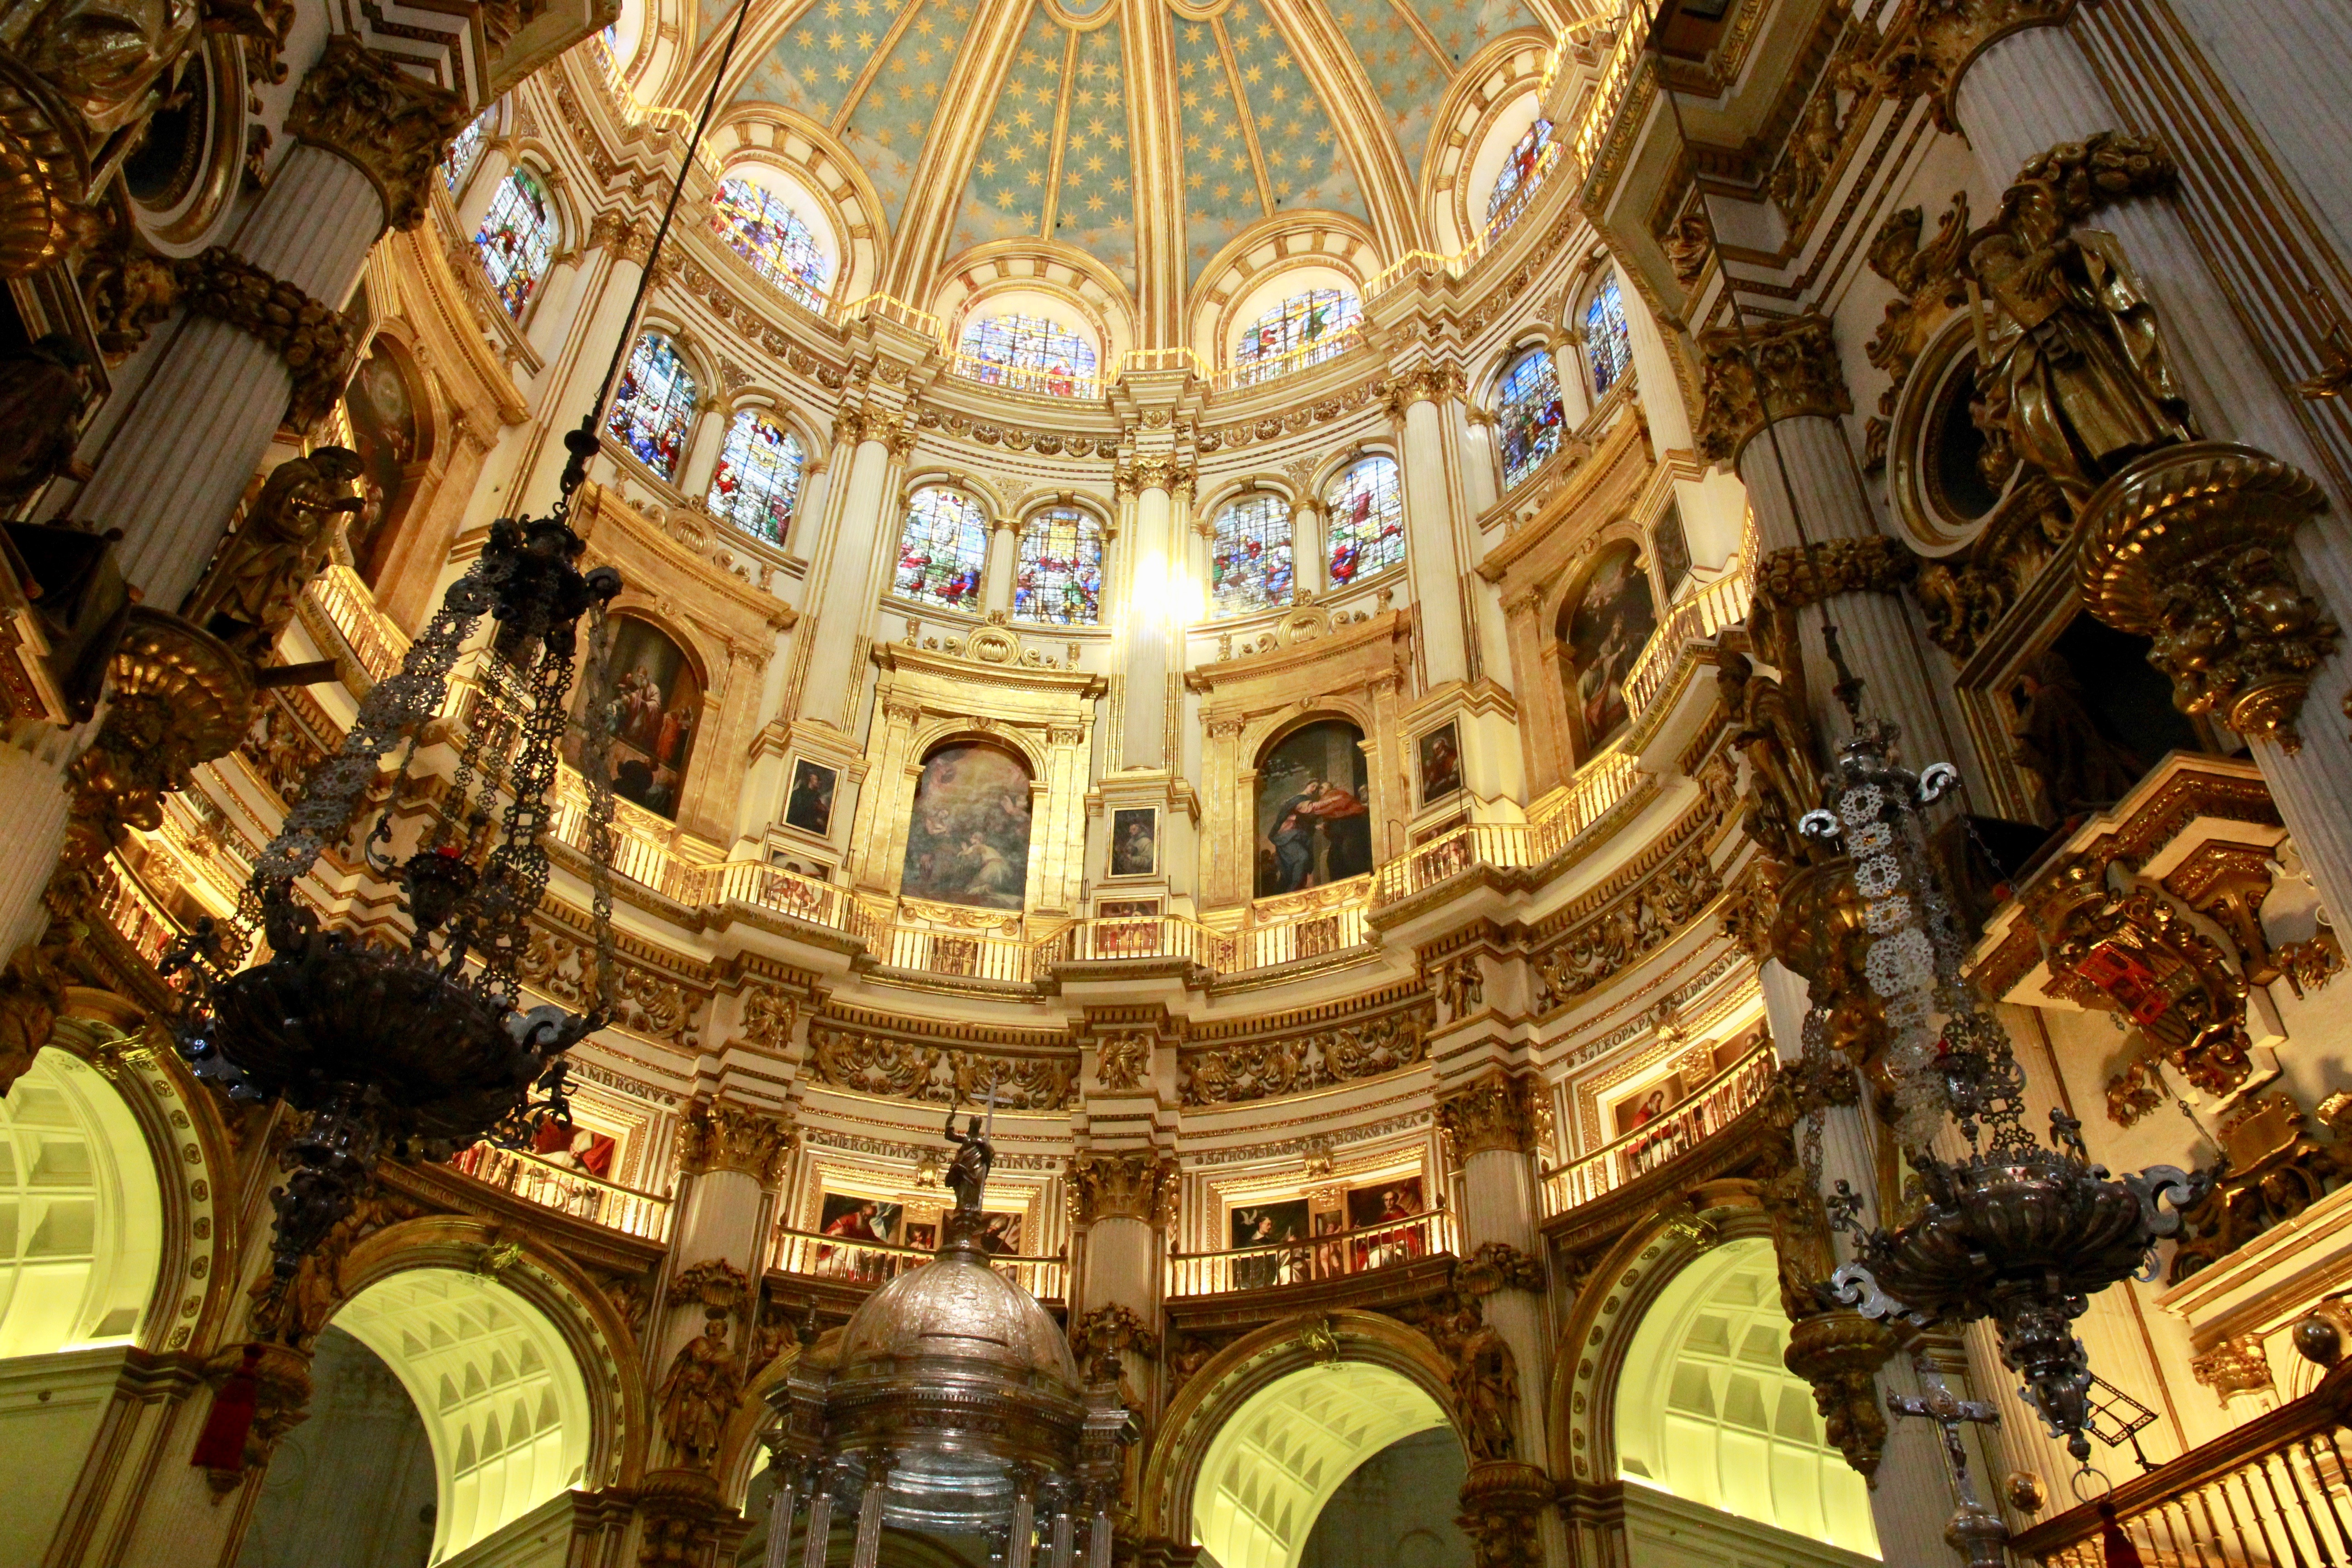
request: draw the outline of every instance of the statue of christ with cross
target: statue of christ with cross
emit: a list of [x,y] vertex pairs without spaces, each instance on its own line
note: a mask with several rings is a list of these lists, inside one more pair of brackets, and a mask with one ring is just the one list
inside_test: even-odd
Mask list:
[[978,1216],[994,1157],[992,1139],[996,1085],[992,1079],[984,1108],[985,1122],[982,1113],[971,1115],[965,1133],[957,1133],[952,1106],[946,1117],[945,1137],[957,1148],[943,1179],[955,1195],[955,1214]]

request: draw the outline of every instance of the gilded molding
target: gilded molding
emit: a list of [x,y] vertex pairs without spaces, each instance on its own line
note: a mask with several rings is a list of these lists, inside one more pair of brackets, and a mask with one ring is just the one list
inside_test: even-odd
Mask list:
[[1332,1084],[1381,1076],[1418,1063],[1426,1058],[1428,1037],[1434,1009],[1424,996],[1413,1006],[1316,1030],[1190,1051],[1180,1059],[1180,1096],[1185,1106],[1234,1104],[1328,1087]]
[[1711,460],[1736,462],[1744,446],[1771,420],[1801,416],[1836,417],[1852,412],[1853,404],[1838,361],[1831,322],[1825,316],[1811,313],[1738,329],[1717,329],[1700,333],[1702,402],[1698,443],[1701,453]]
[[1072,1158],[1066,1177],[1069,1216],[1074,1225],[1087,1225],[1103,1218],[1134,1218],[1166,1231],[1175,1221],[1180,1191],[1179,1169],[1175,1159],[1147,1150],[1105,1153],[1082,1150]]
[[1059,1110],[1076,1102],[1077,1063],[1075,1054],[1051,1058],[997,1054],[872,1034],[818,1021],[810,1026],[811,1065],[817,1081],[877,1096],[952,1105],[979,1102],[994,1089],[997,1105],[1007,1110]]
[[781,1180],[784,1160],[796,1143],[797,1135],[790,1121],[782,1117],[723,1100],[697,1100],[689,1103],[678,1124],[677,1153],[679,1169],[691,1176],[729,1170],[749,1174],[765,1186]]
[[1538,1011],[1549,1011],[1595,987],[1666,941],[1674,932],[1698,916],[1721,889],[1721,881],[1707,855],[1705,834],[1695,835],[1659,868],[1627,889],[1595,916],[1532,956],[1539,984],[1536,1000]]
[[1931,99],[1937,127],[1948,134],[1959,132],[1952,104],[1967,71],[1989,47],[2014,32],[2063,23],[2073,9],[2074,0],[1916,0],[1892,20],[1870,67],[1886,90],[1905,96],[1925,95]]
[[2338,626],[2297,584],[2292,563],[2295,531],[2326,507],[2325,493],[2308,476],[2268,454],[2227,443],[2196,442],[2160,449],[2132,464],[2096,491],[2084,506],[2081,582],[2086,605],[2102,622],[2155,642],[2148,657],[2173,682],[2175,705],[2187,713],[2210,713],[2248,739],[2271,739],[2291,752],[2301,748],[2296,725],[2312,674],[2339,645]]
[[1139,457],[1117,464],[1114,478],[1116,493],[1120,496],[1139,495],[1144,489],[1158,489],[1190,497],[1196,484],[1195,472],[1191,464],[1177,457]]
[[1393,419],[1403,420],[1412,404],[1426,402],[1441,405],[1464,397],[1467,381],[1462,367],[1453,364],[1422,364],[1396,374],[1391,381],[1385,406]]
[[109,354],[128,354],[143,343],[152,327],[176,308],[223,321],[253,336],[281,357],[293,379],[286,419],[306,430],[331,410],[341,394],[358,345],[352,325],[333,310],[218,245],[194,257],[175,259],[148,255],[133,243],[100,254],[83,271],[82,285],[100,345]]
[[366,48],[349,34],[330,37],[323,56],[300,82],[284,122],[288,134],[344,158],[366,174],[383,200],[387,226],[406,230],[421,223],[429,206],[430,184],[449,144],[471,116],[462,98],[449,89],[403,71],[386,57]]
[[1544,1555],[1540,1528],[1541,1516],[1553,1503],[1557,1488],[1539,1467],[1512,1459],[1484,1460],[1472,1468],[1460,1489],[1457,1523],[1473,1542],[1475,1568],[1542,1568]]
[[1453,1163],[1459,1167],[1478,1154],[1497,1152],[1528,1155],[1535,1150],[1534,1080],[1495,1068],[1465,1087],[1442,1094],[1434,1110],[1438,1125],[1448,1143]]

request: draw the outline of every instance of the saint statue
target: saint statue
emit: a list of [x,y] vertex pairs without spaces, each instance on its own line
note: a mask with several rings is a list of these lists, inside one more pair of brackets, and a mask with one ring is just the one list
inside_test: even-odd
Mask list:
[[1517,1379],[1514,1354],[1499,1331],[1482,1321],[1463,1338],[1453,1379],[1454,1400],[1472,1457],[1478,1461],[1504,1460],[1515,1457],[1518,1400]]
[[681,1465],[707,1468],[716,1457],[723,1429],[740,1395],[742,1378],[727,1339],[728,1320],[723,1310],[709,1310],[706,1329],[678,1351],[656,1395],[663,1431]]
[[2077,506],[2130,460],[2158,447],[2196,439],[2187,402],[2167,363],[2157,317],[2112,234],[2085,229],[2070,233],[2065,202],[2055,177],[2024,179],[2007,192],[1999,216],[1970,247],[1968,268],[2017,329],[2002,342],[1986,349],[1978,375],[1985,404],[1978,418],[2000,450],[2046,473]]
[[330,445],[275,468],[237,531],[226,539],[207,574],[183,610],[188,618],[257,661],[264,658],[293,616],[301,591],[327,563],[336,518],[359,511],[365,503],[350,488],[362,470],[362,458],[350,449]]
[[978,1215],[981,1211],[985,1186],[993,1165],[993,1145],[978,1112],[970,1117],[966,1132],[957,1132],[952,1108],[946,1120],[945,1137],[958,1148],[946,1171],[945,1183],[955,1195],[955,1212],[960,1215]]

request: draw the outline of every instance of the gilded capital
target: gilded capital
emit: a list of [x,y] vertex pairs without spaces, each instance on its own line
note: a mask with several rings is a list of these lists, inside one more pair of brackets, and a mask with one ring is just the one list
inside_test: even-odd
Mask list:
[[1915,0],[1891,21],[1871,65],[1888,90],[1929,97],[1938,128],[1949,133],[1959,129],[1951,106],[1968,68],[1993,44],[2011,34],[2032,27],[2061,24],[2073,10],[2075,0]]
[[1460,365],[1427,363],[1410,368],[1391,379],[1388,409],[1392,417],[1402,420],[1412,404],[1425,402],[1441,405],[1463,395],[1467,381]]
[[1117,466],[1114,483],[1119,495],[1137,494],[1150,489],[1190,494],[1194,483],[1193,470],[1180,457],[1139,457]]
[[1080,1152],[1074,1157],[1066,1175],[1072,1223],[1085,1226],[1097,1219],[1119,1217],[1138,1219],[1164,1229],[1174,1222],[1179,1193],[1179,1170],[1174,1159],[1146,1150],[1115,1153]]
[[1748,440],[1763,429],[1767,420],[1805,416],[1835,417],[1851,412],[1853,405],[1839,363],[1830,321],[1815,312],[1775,321],[1750,324],[1746,330],[1717,329],[1699,334],[1702,359],[1702,411],[1698,442],[1702,454],[1711,459],[1735,461]]
[[781,1179],[782,1162],[796,1142],[796,1132],[786,1118],[725,1100],[698,1100],[691,1102],[681,1121],[677,1137],[679,1169],[693,1176],[723,1170],[748,1173],[766,1186]]
[[1534,1152],[1533,1081],[1495,1069],[1475,1082],[1442,1096],[1436,1109],[1437,1122],[1450,1143],[1454,1163],[1462,1165],[1479,1153],[1500,1152],[1525,1154]]
[[2172,679],[2175,705],[2186,713],[2210,713],[2242,736],[2272,739],[2291,752],[2302,744],[2296,725],[2312,674],[2337,647],[2340,628],[2299,585],[2292,565],[2294,535],[2326,504],[2319,485],[2293,466],[2254,449],[2221,442],[2192,442],[2163,448],[2131,464],[2095,492],[2084,504],[2081,583],[2086,605],[2100,621],[2154,641],[2147,658]]
[[452,140],[470,117],[464,100],[451,90],[403,71],[386,57],[369,50],[348,34],[330,37],[324,55],[301,81],[284,124],[289,135],[333,153],[356,165],[378,189],[390,226],[405,229],[421,222],[428,206],[429,185]]

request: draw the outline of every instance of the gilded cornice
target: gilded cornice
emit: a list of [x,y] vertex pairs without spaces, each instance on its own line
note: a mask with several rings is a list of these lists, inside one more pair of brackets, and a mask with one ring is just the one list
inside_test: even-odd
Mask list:
[[1811,311],[1801,316],[1749,324],[1744,329],[1714,329],[1698,334],[1702,361],[1702,404],[1697,437],[1700,453],[1713,460],[1736,462],[1746,444],[1770,420],[1803,416],[1835,417],[1851,413],[1853,405],[1838,359],[1832,325],[1826,317]]
[[1313,689],[1326,693],[1370,685],[1384,679],[1400,679],[1410,639],[1413,611],[1408,607],[1391,609],[1343,626],[1333,624],[1323,634],[1300,637],[1273,650],[1196,666],[1184,673],[1185,687],[1206,697],[1203,717],[1212,722],[1270,706],[1283,706],[1297,701],[1306,672],[1314,670]]

